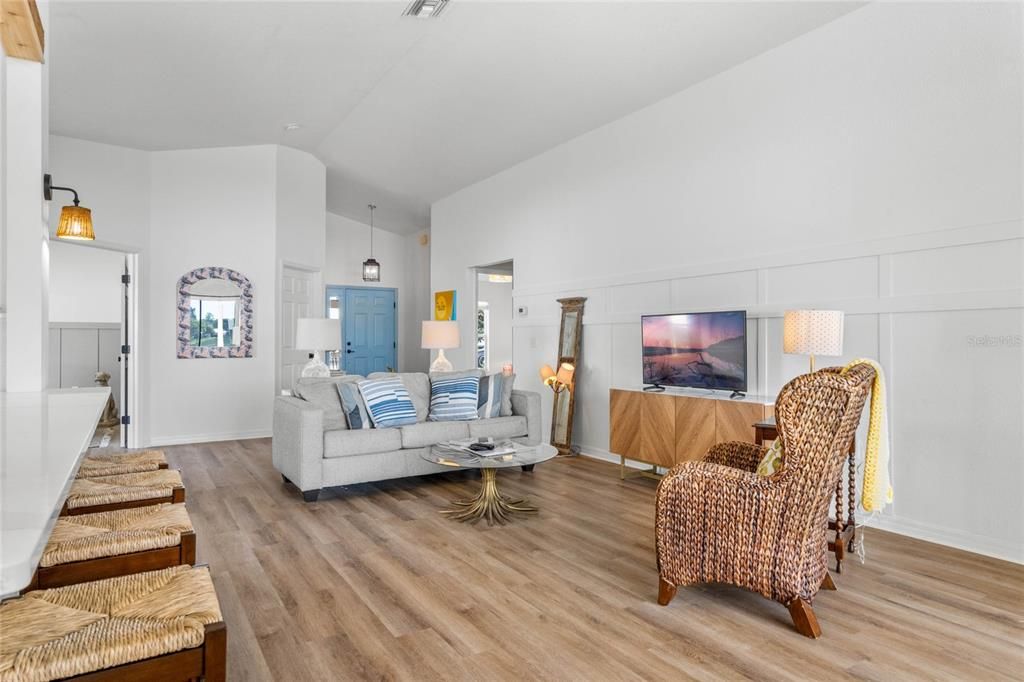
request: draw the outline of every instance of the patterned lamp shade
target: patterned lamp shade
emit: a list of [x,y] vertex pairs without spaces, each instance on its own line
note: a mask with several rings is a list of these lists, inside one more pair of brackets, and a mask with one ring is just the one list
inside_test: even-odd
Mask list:
[[76,205],[74,206],[66,206],[62,208],[56,234],[58,239],[81,240],[95,240],[90,209]]
[[843,346],[844,312],[835,310],[793,310],[784,312],[783,351],[788,354],[820,355],[833,356],[843,355]]

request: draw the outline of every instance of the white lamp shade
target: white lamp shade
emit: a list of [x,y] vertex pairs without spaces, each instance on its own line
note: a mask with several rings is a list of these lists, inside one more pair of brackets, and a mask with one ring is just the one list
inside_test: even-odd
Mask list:
[[458,321],[441,321],[429,320],[422,322],[422,333],[421,348],[426,349],[451,349],[460,347]]
[[838,356],[843,354],[844,312],[835,310],[792,310],[784,312],[783,351],[788,354]]
[[297,323],[295,348],[301,350],[319,351],[328,350],[339,350],[341,346],[340,322],[337,320],[321,318],[298,318]]

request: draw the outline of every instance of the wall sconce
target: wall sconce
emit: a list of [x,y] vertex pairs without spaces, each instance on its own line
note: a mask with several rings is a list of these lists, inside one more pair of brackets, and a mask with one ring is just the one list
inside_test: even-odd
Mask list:
[[48,201],[52,200],[52,190],[70,191],[74,196],[74,206],[63,206],[57,228],[56,237],[60,239],[77,240],[95,240],[90,209],[79,206],[79,199],[76,189],[52,185],[52,179],[50,174],[44,174],[43,188],[44,192],[44,199]]
[[541,380],[552,389],[556,395],[567,389],[571,390],[572,381],[575,369],[574,365],[567,363],[562,363],[559,367],[557,373],[548,365],[544,365],[540,371]]

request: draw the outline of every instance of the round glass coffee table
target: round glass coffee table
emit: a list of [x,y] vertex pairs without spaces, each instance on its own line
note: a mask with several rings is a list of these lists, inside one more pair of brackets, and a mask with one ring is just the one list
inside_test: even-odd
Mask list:
[[493,456],[484,456],[472,454],[441,444],[433,445],[428,452],[421,456],[428,461],[455,468],[475,468],[481,471],[481,491],[473,498],[452,501],[454,508],[441,511],[457,520],[474,522],[485,517],[490,526],[496,522],[504,524],[514,513],[530,513],[538,511],[537,507],[531,505],[522,499],[512,499],[498,492],[496,473],[498,469],[529,466],[549,460],[557,455],[557,449],[549,444],[527,445],[507,441],[495,443],[499,447],[511,444],[515,452]]

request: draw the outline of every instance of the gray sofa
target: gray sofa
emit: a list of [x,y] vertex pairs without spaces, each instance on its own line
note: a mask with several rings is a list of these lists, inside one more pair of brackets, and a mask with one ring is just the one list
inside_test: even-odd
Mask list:
[[284,478],[300,489],[306,502],[316,500],[321,488],[450,471],[451,467],[432,463],[421,457],[436,443],[453,439],[473,437],[492,437],[496,439],[514,439],[527,445],[541,442],[540,396],[534,392],[512,390],[503,413],[512,413],[498,418],[464,421],[431,422],[426,419],[429,411],[430,381],[426,373],[406,373],[391,375],[376,373],[368,377],[399,376],[408,390],[417,412],[417,424],[393,428],[348,430],[337,389],[337,383],[362,380],[362,376],[350,375],[326,378],[305,378],[298,380],[291,396],[276,396],[273,413],[272,461]]

